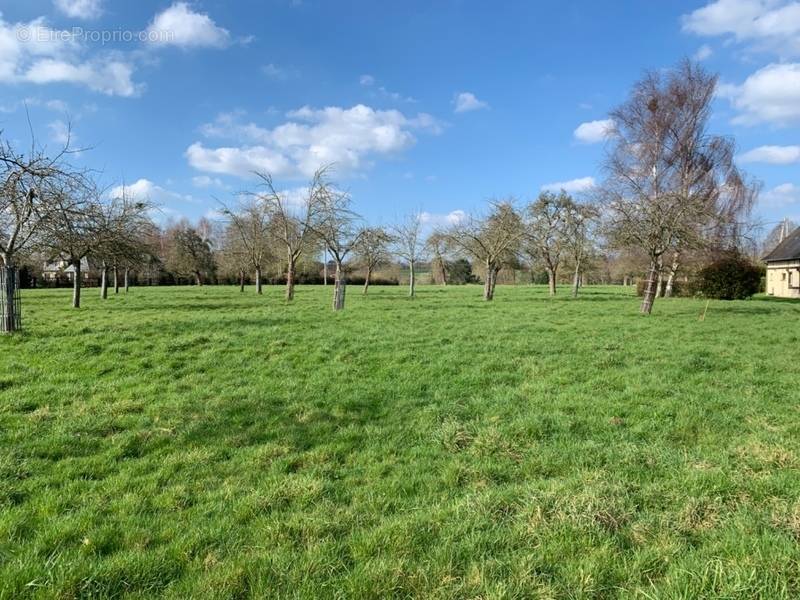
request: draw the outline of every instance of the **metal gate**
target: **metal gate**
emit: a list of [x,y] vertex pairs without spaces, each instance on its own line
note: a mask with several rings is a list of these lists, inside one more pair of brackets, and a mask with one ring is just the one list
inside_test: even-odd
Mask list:
[[21,304],[20,291],[19,272],[15,267],[7,266],[5,267],[0,267],[0,332],[7,333],[20,330],[22,325],[21,314]]

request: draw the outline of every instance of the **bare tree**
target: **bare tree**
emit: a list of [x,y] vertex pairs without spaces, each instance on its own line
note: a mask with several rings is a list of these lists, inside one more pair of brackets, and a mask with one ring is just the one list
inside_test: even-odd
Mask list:
[[587,256],[592,252],[592,237],[593,225],[598,216],[595,207],[589,204],[574,204],[566,210],[564,221],[564,230],[566,241],[566,249],[570,254],[574,267],[572,296],[577,298],[583,274],[583,270]]
[[605,161],[606,179],[599,191],[605,205],[607,233],[618,247],[637,246],[647,254],[650,262],[641,313],[651,313],[665,254],[672,251],[675,265],[682,249],[721,243],[737,235],[741,215],[749,212],[758,187],[748,183],[733,161],[735,147],[732,140],[709,134],[707,129],[717,78],[689,61],[684,61],[671,71],[649,73],[635,85],[629,99],[611,114],[615,123],[614,142]]
[[424,252],[425,246],[421,233],[422,223],[422,214],[418,212],[406,216],[402,222],[392,226],[392,248],[394,253],[409,265],[409,297],[414,298],[416,290],[416,266]]
[[343,310],[345,304],[346,281],[345,264],[346,258],[358,245],[363,232],[357,225],[359,217],[350,208],[351,202],[349,194],[339,190],[329,183],[325,181],[319,188],[317,193],[321,201],[318,217],[311,226],[314,233],[325,245],[335,265],[335,274],[333,300],[333,311]]
[[392,239],[390,235],[381,227],[370,227],[362,230],[354,249],[354,254],[360,265],[364,268],[365,274],[365,281],[363,291],[363,295],[367,294],[374,269],[380,264],[388,261],[389,257],[388,246]]
[[[271,245],[273,225],[271,218],[270,207],[258,197],[250,196],[246,199],[241,200],[237,210],[233,210],[222,204],[222,213],[228,220],[233,231],[237,232],[239,239],[238,247],[246,256],[255,273],[256,294],[262,294],[262,274],[264,266],[272,257],[272,249]],[[240,282],[245,278],[241,277]]]
[[167,235],[167,268],[180,276],[192,276],[197,287],[203,285],[203,280],[214,274],[215,266],[210,241],[195,228],[186,221],[182,221],[168,230]]
[[486,271],[483,296],[485,301],[493,300],[497,276],[503,266],[514,259],[518,251],[524,232],[522,218],[514,207],[513,200],[494,201],[490,202],[490,212],[484,217],[469,216],[451,227],[447,233],[447,239],[456,247],[483,264]]
[[440,231],[434,231],[428,237],[426,241],[426,248],[431,257],[432,278],[434,282],[438,281],[441,285],[446,286],[448,282],[448,276],[447,255],[448,247],[446,234]]
[[308,185],[299,197],[289,197],[286,193],[278,191],[270,174],[257,172],[265,191],[255,195],[264,205],[272,221],[272,230],[275,236],[284,246],[286,254],[286,300],[293,301],[297,266],[299,258],[314,245],[314,231],[324,217],[329,186],[328,177],[330,166],[323,166],[316,171]]
[[123,186],[121,195],[104,202],[98,202],[96,207],[95,242],[94,257],[98,260],[101,270],[101,298],[106,300],[108,293],[108,280],[109,268],[113,268],[115,294],[119,292],[119,268],[124,264],[126,269],[126,293],[128,286],[128,270],[130,265],[139,261],[148,248],[143,234],[153,225],[148,215],[151,205],[146,201],[133,198]]
[[575,203],[570,195],[562,189],[558,194],[548,191],[542,192],[538,198],[527,207],[526,214],[526,253],[542,264],[548,274],[549,292],[551,296],[555,295],[558,270],[567,244],[566,222],[568,214],[574,209]]
[[221,251],[219,255],[222,269],[227,271],[236,273],[239,281],[240,292],[244,293],[245,287],[246,273],[252,264],[250,253],[248,249],[243,242],[239,229],[234,224],[228,224],[223,233]]
[[64,259],[72,269],[73,285],[72,308],[80,308],[83,276],[82,267],[84,261],[100,252],[106,240],[103,224],[103,215],[102,206],[99,199],[101,194],[95,186],[68,179],[62,181],[58,189],[52,192],[52,210],[42,244],[52,256]]
[[0,331],[10,333],[18,329],[21,322],[16,301],[17,289],[17,257],[30,250],[39,242],[60,203],[54,198],[65,183],[75,186],[80,184],[85,174],[66,165],[66,159],[71,152],[69,137],[59,151],[53,155],[48,155],[44,149],[38,147],[31,127],[31,146],[28,153],[20,152],[7,140],[3,140],[0,130],[0,261],[2,289],[0,324]]

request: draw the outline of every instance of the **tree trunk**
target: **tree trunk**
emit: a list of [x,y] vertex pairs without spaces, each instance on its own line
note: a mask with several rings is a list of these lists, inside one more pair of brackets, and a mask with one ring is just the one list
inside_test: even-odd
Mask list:
[[17,272],[15,268],[8,264],[3,265],[3,272],[0,281],[2,281],[3,287],[2,292],[3,296],[0,305],[2,305],[2,317],[1,330],[5,333],[11,333],[20,329],[21,324],[21,320],[16,300]]
[[82,285],[81,276],[81,268],[80,259],[76,262],[73,262],[73,293],[72,304],[73,308],[80,308],[81,298],[81,283]]
[[665,288],[664,297],[672,297],[673,291],[674,281],[677,271],[679,267],[679,252],[675,252],[673,255],[673,259],[668,277]]
[[443,258],[439,257],[438,261],[440,269],[441,285],[446,286],[447,284],[447,271],[446,264]]
[[294,259],[290,258],[287,264],[287,273],[286,282],[285,299],[288,301],[292,301],[294,299],[295,287],[295,277],[296,265]]
[[578,297],[579,288],[581,285],[581,278],[580,267],[581,269],[580,261],[576,261],[576,265],[574,275],[572,295],[574,299]]
[[484,301],[492,301],[494,293],[494,286],[495,270],[493,265],[487,263],[486,267],[486,271],[483,297]]
[[119,278],[119,269],[117,265],[116,264],[113,268],[114,282],[114,292],[115,294],[119,294],[120,287]]
[[415,296],[415,266],[414,261],[410,261],[409,288],[409,297],[414,298]]
[[130,270],[127,266],[124,271],[124,290],[126,294],[128,293],[129,289],[129,272]]
[[659,257],[657,264],[658,268],[658,272],[657,285],[655,295],[656,299],[663,296],[663,258]]
[[548,277],[549,293],[550,296],[556,296],[556,277],[557,273],[555,268],[547,268]]
[[628,287],[629,285],[629,278],[626,274],[623,278],[623,286]]
[[194,273],[195,281],[195,285],[200,286],[202,286],[202,282],[201,275],[199,271],[195,271]]
[[344,309],[345,303],[346,281],[344,273],[341,264],[337,263],[336,266],[334,286],[333,305],[333,310],[338,311]]
[[255,269],[255,279],[256,293],[260,295],[262,294],[262,270],[259,264]]
[[372,271],[371,267],[367,267],[366,271],[364,287],[363,288],[362,295],[367,295],[369,286],[370,284],[371,273]]
[[240,269],[240,274],[239,272],[240,278],[239,282],[240,286],[240,291],[242,294],[245,290],[245,273],[244,269]]
[[658,268],[656,260],[652,259],[650,265],[645,286],[642,303],[640,308],[640,312],[647,315],[651,314],[656,292],[656,280],[658,276]]
[[108,275],[109,267],[103,262],[101,269],[101,284],[100,295],[103,300],[107,299],[108,293]]

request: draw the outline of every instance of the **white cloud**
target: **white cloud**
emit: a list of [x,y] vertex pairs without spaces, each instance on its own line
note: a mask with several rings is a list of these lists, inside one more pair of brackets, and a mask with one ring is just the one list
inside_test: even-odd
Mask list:
[[162,12],[156,15],[147,30],[150,39],[156,40],[151,43],[158,45],[170,45],[183,48],[212,47],[221,48],[230,44],[230,33],[225,29],[220,27],[206,14],[194,12],[187,2],[176,2]]
[[83,85],[94,91],[116,96],[136,96],[143,88],[132,81],[134,66],[119,53],[103,53],[91,58],[85,58],[86,47],[78,43],[68,32],[50,28],[42,17],[26,23],[7,23],[0,17],[0,83],[30,83],[42,85],[53,83],[69,83]]
[[730,36],[737,41],[752,43],[757,50],[770,50],[782,55],[795,54],[800,51],[800,2],[781,0],[716,0],[682,17],[684,31],[703,36]]
[[371,158],[377,155],[392,155],[407,149],[415,143],[414,131],[424,131],[435,134],[441,132],[441,126],[434,117],[422,112],[411,118],[396,110],[378,110],[360,104],[350,108],[330,107],[319,109],[304,107],[288,113],[288,121],[272,129],[264,128],[252,123],[239,122],[240,113],[222,113],[215,122],[201,126],[201,132],[207,137],[246,141],[249,145],[209,148],[197,141],[187,149],[186,155],[190,165],[196,169],[207,173],[228,174],[244,177],[250,176],[253,171],[265,171],[280,177],[309,176],[321,165],[333,163],[338,170],[352,171],[367,167],[371,164]]
[[783,165],[800,162],[800,146],[795,145],[789,146],[783,146],[768,145],[755,148],[738,156],[739,161],[745,163],[763,163]]
[[800,203],[800,187],[790,183],[785,183],[763,192],[759,196],[759,203],[766,208],[781,208]]
[[299,74],[296,69],[281,67],[272,63],[264,65],[261,69],[261,72],[268,78],[278,81],[283,81],[298,76]]
[[215,178],[205,175],[200,175],[192,178],[192,182],[195,187],[202,188],[212,188],[210,187],[224,188],[226,187],[224,183],[219,178]]
[[581,123],[573,132],[574,137],[581,142],[590,144],[604,141],[613,135],[615,125],[613,119],[605,119]]
[[417,103],[416,99],[410,96],[405,96],[397,92],[391,91],[387,89],[383,86],[379,86],[377,90],[380,95],[396,102],[400,102]]
[[192,196],[180,194],[166,189],[156,184],[150,180],[143,178],[131,184],[122,185],[116,186],[109,190],[108,194],[110,198],[121,197],[125,194],[128,197],[135,200],[152,202],[159,205],[162,205],[171,201],[192,202],[196,201]]
[[[368,94],[372,97],[380,97],[391,100],[395,102],[400,102],[415,103],[416,99],[410,96],[406,96],[398,92],[392,91],[382,85],[377,87]],[[360,75],[359,82],[361,86],[368,87],[374,87],[377,83],[377,79],[373,76],[368,74]]]
[[587,191],[595,186],[595,179],[592,177],[584,177],[571,180],[559,182],[547,183],[540,188],[544,191],[550,191],[557,192],[561,190],[570,193],[578,193]]
[[445,214],[424,212],[420,213],[420,220],[422,224],[433,228],[450,226],[458,224],[464,221],[468,217],[465,211],[458,209]]
[[478,99],[472,92],[461,92],[456,95],[453,101],[454,105],[455,105],[454,112],[459,113],[467,112],[476,110],[485,109],[489,107],[488,103]]
[[45,102],[45,106],[50,110],[58,112],[68,112],[69,107],[66,102],[58,99],[53,99]]
[[50,122],[48,125],[52,139],[57,143],[63,146],[75,141],[75,135],[71,132],[68,124],[61,119]]
[[749,76],[741,85],[723,84],[718,91],[719,96],[730,100],[732,105],[741,112],[733,119],[734,123],[747,125],[767,122],[779,125],[784,125],[800,120],[800,63],[775,63],[766,66]]
[[54,4],[57,10],[69,17],[87,20],[96,19],[102,15],[103,11],[103,0],[54,0]]
[[39,84],[58,83],[67,83],[82,84],[94,91],[113,96],[114,95],[127,97],[139,95],[143,86],[133,83],[132,78],[134,68],[132,64],[117,60],[97,60],[75,64],[61,60],[49,59],[43,59],[31,65],[24,77],[26,81]]
[[713,53],[712,48],[706,44],[702,44],[698,49],[693,56],[694,61],[703,61],[709,58]]

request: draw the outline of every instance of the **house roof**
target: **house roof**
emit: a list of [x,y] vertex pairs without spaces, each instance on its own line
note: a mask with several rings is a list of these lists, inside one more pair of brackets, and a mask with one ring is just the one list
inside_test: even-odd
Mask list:
[[798,227],[777,246],[774,250],[764,257],[765,262],[792,260],[800,259],[800,227]]

